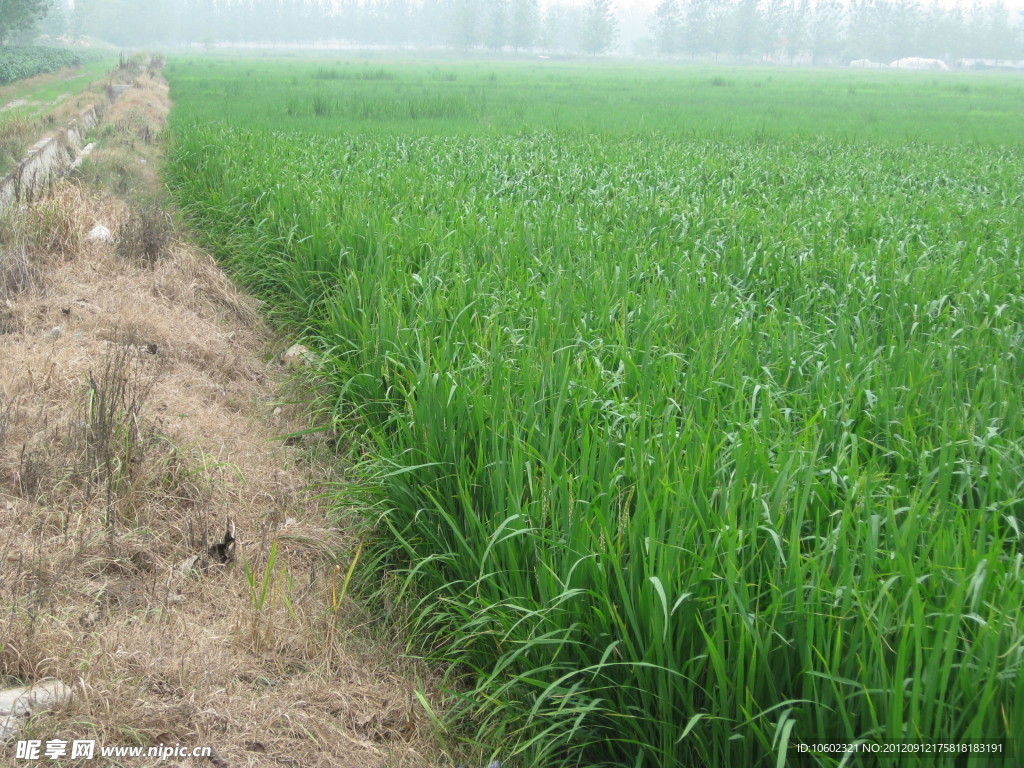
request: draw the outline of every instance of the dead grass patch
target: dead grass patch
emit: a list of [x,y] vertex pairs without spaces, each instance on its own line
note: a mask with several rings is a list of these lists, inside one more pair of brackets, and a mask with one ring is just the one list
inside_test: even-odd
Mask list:
[[148,353],[139,347],[134,337],[116,333],[118,340],[108,348],[98,368],[88,372],[88,387],[75,433],[78,437],[81,473],[89,490],[88,502],[94,492],[102,495],[108,529],[113,529],[122,521],[128,524],[137,524],[137,517],[125,500],[129,499],[155,433],[146,420],[144,410],[153,388],[155,374],[146,368],[142,357]]
[[[14,329],[0,340],[0,522],[0,679],[17,683],[54,676],[74,686],[73,702],[32,719],[25,738],[97,739],[104,745],[175,743],[212,746],[232,766],[376,768],[447,764],[430,742],[430,725],[414,693],[430,687],[431,672],[401,655],[400,646],[367,629],[373,618],[345,592],[345,577],[358,549],[348,533],[332,526],[318,489],[344,472],[277,438],[308,426],[302,403],[276,410],[285,371],[265,352],[271,341],[253,300],[238,291],[209,258],[169,235],[160,259],[119,258],[116,243],[87,241],[84,234],[100,223],[121,234],[132,216],[129,204],[81,184],[63,184],[49,201],[25,214],[23,238],[39,273],[33,287],[0,302],[15,317]],[[236,534],[234,566],[208,556],[205,568],[181,566],[222,540],[229,522]],[[139,140],[137,154],[119,157],[144,182],[138,155],[159,150]],[[13,761],[13,745],[0,745],[0,763]]]
[[24,243],[0,244],[0,302],[7,302],[19,294],[32,289],[38,281],[38,270],[32,263],[26,250]]
[[156,204],[152,203],[132,206],[127,219],[120,229],[117,240],[116,254],[125,261],[133,261],[151,268],[155,266],[167,253],[174,235],[172,222],[169,214]]
[[147,146],[156,143],[162,135],[165,118],[170,105],[167,85],[159,78],[148,71],[134,79],[132,88],[123,92],[105,113],[105,123],[99,133],[108,139],[120,139],[129,146],[136,146],[137,141]]
[[65,258],[72,254],[79,252],[83,245],[86,233],[90,227],[84,213],[90,204],[89,195],[84,189],[74,183],[66,183],[57,186],[49,197],[29,209],[28,236],[40,252]]

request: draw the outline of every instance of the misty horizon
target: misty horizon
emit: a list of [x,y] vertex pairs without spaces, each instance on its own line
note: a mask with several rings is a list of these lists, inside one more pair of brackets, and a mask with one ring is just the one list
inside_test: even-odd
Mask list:
[[841,66],[856,62],[876,66],[910,57],[940,61],[947,66],[972,66],[1024,61],[1024,0],[975,4],[898,2],[894,0],[733,0],[723,3],[710,0],[638,0],[629,3],[604,0],[190,0],[79,0],[56,5],[37,31],[53,37],[92,38],[123,47],[153,47],[257,45],[363,47],[550,56],[612,56],[672,60]]

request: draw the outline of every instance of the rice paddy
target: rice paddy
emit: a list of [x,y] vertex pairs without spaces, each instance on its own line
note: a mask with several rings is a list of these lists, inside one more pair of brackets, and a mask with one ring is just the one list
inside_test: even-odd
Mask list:
[[[453,670],[449,736],[509,766],[676,766],[872,765],[876,758],[801,748],[810,744],[901,744],[900,765],[987,766],[1020,763],[1024,720],[1024,279],[1022,275],[1024,82],[1013,78],[767,70],[703,71],[572,65],[209,61],[181,59],[168,68],[176,107],[168,184],[195,227],[240,280],[264,298],[273,317],[316,350],[333,419],[362,438],[366,519],[372,524],[375,559],[404,600],[416,648]],[[967,745],[967,752],[919,752],[935,742]]]

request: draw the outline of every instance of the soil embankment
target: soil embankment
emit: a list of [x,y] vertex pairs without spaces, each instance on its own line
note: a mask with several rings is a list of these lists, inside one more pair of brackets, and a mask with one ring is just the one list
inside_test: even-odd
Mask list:
[[[255,301],[236,290],[211,259],[188,244],[159,204],[160,133],[169,105],[166,84],[150,72],[108,110],[98,132],[100,147],[72,181],[61,182],[42,202],[6,214],[0,234],[0,507],[0,688],[55,678],[72,688],[71,700],[31,719],[19,739],[97,740],[97,747],[168,745],[215,748],[211,758],[132,758],[137,766],[429,766],[427,726],[414,693],[425,672],[403,659],[395,645],[368,631],[369,615],[345,594],[346,553],[354,550],[316,496],[322,483],[344,479],[310,436],[280,439],[309,427],[301,396],[287,389],[280,344],[261,322]],[[0,743],[0,763],[15,764],[15,745]],[[112,234],[89,238],[100,224]]]

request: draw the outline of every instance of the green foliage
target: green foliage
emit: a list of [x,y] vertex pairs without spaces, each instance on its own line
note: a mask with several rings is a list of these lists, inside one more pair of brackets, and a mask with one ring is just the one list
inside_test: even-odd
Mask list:
[[[206,120],[230,120],[268,130],[314,130],[322,136],[381,130],[416,135],[482,135],[530,130],[611,135],[660,134],[689,137],[731,138],[738,137],[779,138],[824,135],[843,141],[869,140],[899,144],[911,140],[963,143],[1017,142],[1024,117],[1023,79],[1010,75],[977,76],[967,73],[944,73],[941,78],[918,72],[809,71],[772,68],[728,68],[653,66],[617,67],[567,63],[512,64],[435,61],[428,65],[352,59],[327,66],[321,61],[297,62],[170,60],[167,70],[174,90],[188,97],[176,113]],[[332,119],[312,122],[316,99]],[[729,82],[732,87],[713,87],[715,82]]]
[[674,0],[661,0],[655,10],[651,20],[651,31],[655,38],[657,53],[664,56],[673,55],[679,51],[681,44],[682,18],[678,3]]
[[580,32],[580,42],[583,52],[594,55],[607,53],[612,49],[617,35],[617,20],[614,14],[611,0],[589,0],[584,13],[582,26]]
[[[293,132],[251,130],[243,65],[219,66],[202,77],[175,80],[176,138],[168,176],[178,200],[235,274],[317,347],[337,418],[361,426],[370,445],[377,557],[403,576],[417,643],[453,669],[466,738],[522,766],[766,766],[787,764],[799,742],[1008,740],[1010,765],[1022,761],[1015,735],[1024,729],[1024,439],[1020,180],[1024,165],[1019,133],[1006,130],[995,144],[957,142],[957,102],[925,89],[935,119],[918,129],[945,139],[909,142],[903,133],[853,142],[840,121],[766,128],[739,110],[689,124],[638,120],[632,90],[605,87],[617,75],[575,73],[572,87],[552,87],[552,101],[604,104],[601,117],[554,114],[526,70],[501,70],[532,98],[515,123],[421,125],[401,114],[364,125],[340,118],[338,136],[316,135],[325,119],[292,117]],[[640,104],[657,116],[656,97],[729,100],[760,75],[730,73],[721,89],[702,71],[671,79]],[[813,111],[846,98],[846,75],[775,76],[775,94]],[[443,98],[470,85],[460,79],[406,87],[408,99]],[[907,81],[868,79],[874,93],[848,121],[878,108]],[[927,765],[992,765],[990,758],[938,755]],[[332,94],[339,102],[363,92],[353,80]],[[1017,100],[989,96],[1009,114],[1020,108]],[[837,756],[820,755],[805,764],[835,767]],[[206,93],[228,85],[217,103]]]
[[52,0],[0,0],[0,44],[7,42],[11,35],[29,29],[37,22],[46,16],[53,4]]
[[79,66],[82,62],[82,55],[78,52],[66,49],[42,47],[2,47],[0,51],[0,85],[11,83],[18,80],[53,71],[65,67]]

